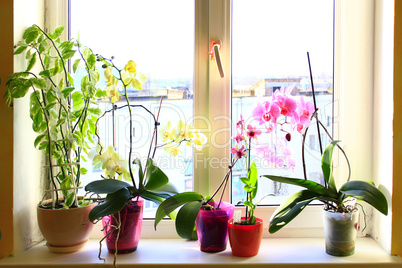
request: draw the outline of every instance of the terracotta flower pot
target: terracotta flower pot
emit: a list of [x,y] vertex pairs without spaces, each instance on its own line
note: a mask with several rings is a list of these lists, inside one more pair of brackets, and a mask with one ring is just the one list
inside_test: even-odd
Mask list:
[[142,226],[143,218],[143,205],[144,201],[141,199],[138,201],[134,201],[127,204],[125,206],[120,212],[120,216],[121,226],[120,233],[112,227],[117,225],[116,219],[120,218],[119,217],[118,213],[113,214],[113,216],[109,215],[102,218],[102,222],[104,229],[104,233],[105,237],[110,232],[106,239],[107,248],[110,253],[115,253],[115,243],[118,236],[117,245],[117,253],[122,254],[133,252],[137,249],[140,238]]
[[54,252],[65,253],[73,252],[77,251],[85,245],[93,228],[93,224],[89,221],[88,217],[89,213],[96,204],[96,202],[87,206],[67,209],[45,209],[38,206],[37,209],[37,216],[39,227],[47,242],[47,245],[50,251]]
[[[254,256],[258,254],[262,239],[263,231],[263,219],[257,218],[256,224],[252,225],[241,225],[233,224],[233,219],[230,220],[228,224],[229,228],[229,239],[233,255],[241,257],[249,257]],[[245,217],[242,217],[241,220],[245,220]]]
[[325,239],[326,249],[326,253],[330,255],[337,256],[349,256],[354,254],[355,250],[355,241],[359,224],[359,211],[357,210],[350,213],[337,213],[323,210],[323,218]]
[[[227,221],[233,217],[234,210],[234,206],[231,204],[223,201],[220,205],[220,209],[216,210],[210,210],[208,211],[200,210],[197,216],[196,221],[196,226],[198,239],[200,246],[200,250],[204,252],[217,252],[225,250],[226,248],[228,237],[228,226]],[[209,204],[216,208],[219,202],[209,202]]]

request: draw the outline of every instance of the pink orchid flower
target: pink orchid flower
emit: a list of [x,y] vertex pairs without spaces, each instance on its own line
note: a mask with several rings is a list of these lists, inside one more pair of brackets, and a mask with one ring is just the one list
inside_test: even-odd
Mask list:
[[272,100],[274,104],[275,103],[280,107],[280,111],[282,115],[291,117],[294,116],[297,107],[297,103],[296,102],[290,95],[295,86],[293,85],[294,86],[286,87],[287,88],[283,87],[281,89],[274,92]]
[[238,148],[237,144],[235,147],[236,148],[231,148],[231,153],[234,154],[234,158],[241,159],[244,155],[245,157],[245,147],[243,144],[241,148]]
[[258,121],[260,125],[264,124],[266,122],[272,121],[275,125],[277,119],[280,115],[281,114],[281,110],[279,106],[275,103],[270,103],[269,101],[265,101],[262,103],[258,102],[252,112],[252,117],[253,115],[254,120]]
[[254,138],[252,139],[256,139],[258,138],[256,137],[262,133],[261,130],[257,130],[256,127],[254,127],[250,125],[247,126],[248,131],[246,132],[249,138],[251,139]]
[[242,115],[240,115],[240,119],[237,123],[236,126],[239,130],[240,128],[242,132],[243,131],[244,125],[244,121],[246,120],[244,120]]
[[243,141],[244,139],[245,141],[245,137],[241,134],[243,133],[239,133],[232,139],[236,140],[236,143],[239,143]]

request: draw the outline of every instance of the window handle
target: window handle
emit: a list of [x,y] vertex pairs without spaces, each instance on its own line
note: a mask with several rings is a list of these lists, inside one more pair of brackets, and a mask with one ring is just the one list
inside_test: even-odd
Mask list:
[[221,78],[224,78],[224,72],[221,60],[220,52],[221,46],[221,42],[220,40],[218,41],[213,41],[211,44],[210,56],[211,60],[215,60],[217,65],[218,70]]

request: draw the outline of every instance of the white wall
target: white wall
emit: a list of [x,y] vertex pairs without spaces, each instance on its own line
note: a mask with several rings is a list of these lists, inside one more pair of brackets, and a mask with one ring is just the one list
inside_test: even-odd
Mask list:
[[[32,122],[29,116],[29,95],[23,99],[16,100],[14,104],[14,254],[17,255],[43,239],[38,227],[36,216],[36,206],[42,197],[43,189],[41,185],[43,166],[41,153],[34,148],[33,143],[36,136],[32,129]],[[21,40],[24,30],[33,24],[43,27],[44,21],[44,0],[14,0],[14,42],[16,43]],[[15,56],[14,63],[14,71],[24,71],[26,66],[24,55]]]
[[[394,17],[394,1],[384,0],[377,0],[375,3],[375,19],[376,23],[375,32],[375,59],[374,66],[375,70],[374,81],[374,110],[373,141],[373,175],[376,185],[386,194],[389,205],[391,205],[392,181],[393,166],[392,162],[393,158],[392,150],[393,146],[393,121],[393,69]],[[391,226],[392,214],[385,216],[375,211],[373,217],[373,228],[372,235],[389,254],[391,250]],[[390,207],[390,214],[392,208]]]

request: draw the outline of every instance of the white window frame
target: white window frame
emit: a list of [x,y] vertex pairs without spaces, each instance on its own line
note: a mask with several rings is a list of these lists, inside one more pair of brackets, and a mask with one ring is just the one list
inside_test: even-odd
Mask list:
[[[356,176],[363,179],[372,177],[372,169],[364,168],[368,163],[372,163],[372,141],[371,130],[374,123],[357,107],[365,107],[371,111],[373,107],[373,70],[374,58],[367,55],[373,55],[374,33],[371,28],[374,24],[374,2],[362,0],[351,1],[341,0],[336,0],[335,4],[334,81],[335,103],[335,132],[334,136],[342,141]],[[197,165],[197,161],[215,161],[222,159],[230,159],[231,64],[230,60],[231,50],[231,0],[195,0],[195,49],[194,102],[195,128],[205,129],[209,141],[216,141],[218,146],[210,146],[194,154],[194,164]],[[273,236],[264,231],[264,236],[275,237],[323,237],[321,206],[310,206],[286,227]],[[212,194],[226,173],[229,162],[218,168],[212,168],[208,165],[194,169],[194,190],[203,194]],[[47,10],[53,10],[46,13],[46,27],[53,28],[59,25],[68,25],[67,17],[68,1],[58,0],[46,0]],[[142,238],[177,238],[173,221],[163,221],[158,225],[158,229],[154,232],[153,221],[149,220],[143,223]],[[225,71],[225,78],[220,78],[215,62],[210,60],[208,56],[211,42],[217,40],[222,42],[221,55],[223,67]],[[269,225],[269,220],[276,207],[272,206],[257,207],[256,214],[265,221],[265,227]],[[362,120],[364,128],[357,131],[350,131],[354,126],[355,120]],[[230,189],[226,189],[224,201],[230,201]],[[340,174],[344,174],[346,170],[340,162]],[[97,230],[91,237],[102,237]],[[356,96],[365,96],[364,98],[346,97],[351,95]],[[346,176],[337,176],[339,182]],[[96,229],[100,229],[99,223]]]

